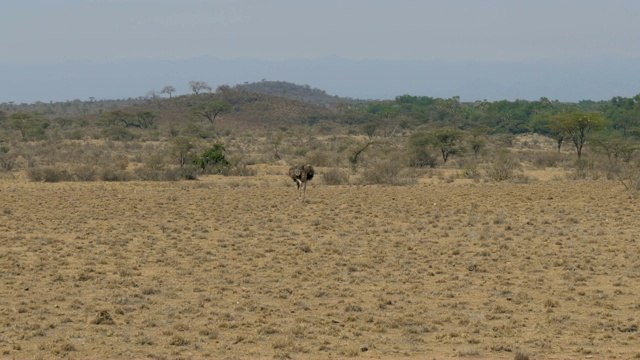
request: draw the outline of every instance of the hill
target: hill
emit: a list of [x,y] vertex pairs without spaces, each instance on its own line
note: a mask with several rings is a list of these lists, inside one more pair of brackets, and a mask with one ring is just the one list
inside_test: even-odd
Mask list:
[[308,85],[300,85],[284,81],[273,81],[264,80],[257,82],[238,84],[232,88],[238,90],[284,97],[290,99],[300,100],[310,104],[323,105],[336,105],[348,103],[352,104],[365,102],[366,101],[329,95],[326,91],[316,88],[312,88]]

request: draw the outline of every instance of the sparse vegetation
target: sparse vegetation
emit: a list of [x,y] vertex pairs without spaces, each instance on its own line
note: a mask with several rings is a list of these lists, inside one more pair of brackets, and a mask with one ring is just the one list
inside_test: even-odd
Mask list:
[[506,150],[501,150],[496,157],[492,162],[490,167],[488,171],[488,178],[494,181],[500,181],[511,180],[518,176],[518,172],[522,172],[522,167],[520,162],[518,158],[513,155],[510,151]]
[[[349,101],[332,97],[314,89],[267,81],[243,86],[221,86],[214,92],[203,83],[189,95],[152,98],[109,101],[21,104],[0,104],[0,233],[0,266],[4,289],[1,308],[0,355],[9,358],[276,358],[385,357],[554,358],[577,356],[638,357],[633,345],[638,331],[635,262],[640,164],[636,115],[639,100],[565,104],[547,100],[464,103],[458,100],[404,95],[385,101]],[[579,111],[601,115],[604,123],[586,133],[578,162],[575,147],[561,147],[552,125],[555,115]],[[286,171],[292,163],[312,163],[317,173],[302,204]],[[204,104],[229,104],[212,122],[191,112]],[[572,144],[571,135],[563,134],[563,141]]]
[[330,185],[347,185],[349,182],[349,175],[347,171],[340,169],[335,168],[322,172],[321,176],[325,184]]

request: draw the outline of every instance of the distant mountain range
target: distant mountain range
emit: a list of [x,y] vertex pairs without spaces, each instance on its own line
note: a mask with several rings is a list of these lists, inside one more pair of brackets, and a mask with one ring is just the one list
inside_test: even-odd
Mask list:
[[160,92],[167,84],[176,87],[176,94],[189,94],[188,81],[206,81],[214,90],[218,86],[259,82],[263,80],[291,82],[326,91],[328,95],[358,99],[392,99],[396,96],[406,94],[444,98],[459,96],[462,101],[489,100],[536,100],[542,97],[565,102],[576,102],[582,100],[608,100],[615,96],[632,97],[640,92],[640,60],[590,60],[576,63],[548,62],[514,63],[464,62],[452,63],[432,61],[355,61],[336,58],[309,60],[266,61],[258,60],[224,60],[209,58],[200,59],[99,62],[78,61],[48,64],[18,64],[0,63],[0,103],[13,102],[18,103],[97,99],[127,99],[147,96],[151,91]]

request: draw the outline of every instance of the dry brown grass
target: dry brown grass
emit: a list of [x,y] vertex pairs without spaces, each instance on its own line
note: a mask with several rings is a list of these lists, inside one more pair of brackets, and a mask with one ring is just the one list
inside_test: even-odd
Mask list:
[[446,181],[438,176],[422,177],[417,184],[406,186],[331,186],[311,181],[305,204],[300,203],[283,167],[260,165],[257,176],[246,178],[206,176],[194,182],[119,182],[34,183],[18,176],[0,181],[0,357],[24,359],[51,358],[229,358],[411,358],[438,359],[450,357],[497,359],[633,358],[639,355],[638,247],[640,206],[620,184],[610,181],[571,181],[541,174],[534,183],[479,183],[464,179]]

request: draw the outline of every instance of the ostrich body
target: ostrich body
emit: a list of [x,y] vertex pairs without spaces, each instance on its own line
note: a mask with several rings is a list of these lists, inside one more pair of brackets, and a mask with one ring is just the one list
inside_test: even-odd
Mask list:
[[303,187],[303,203],[306,196],[306,186],[308,181],[312,180],[314,173],[314,168],[310,165],[300,165],[289,168],[289,175],[293,180],[296,184],[298,191],[299,196],[301,187]]

